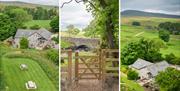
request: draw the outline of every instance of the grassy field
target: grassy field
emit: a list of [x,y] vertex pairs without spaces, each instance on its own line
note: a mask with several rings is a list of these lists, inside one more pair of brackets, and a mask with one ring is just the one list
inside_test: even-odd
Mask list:
[[132,22],[135,21],[141,22],[141,25],[144,26],[158,26],[159,23],[166,22],[180,22],[180,19],[170,18],[165,18],[151,17],[122,17],[121,20],[121,24],[130,25],[131,25]]
[[50,24],[49,26],[50,20],[33,20],[31,21],[30,21],[26,23],[25,22],[25,26],[29,27],[28,28],[34,25],[39,25],[41,27],[48,29],[50,29]]
[[[37,87],[38,89],[34,91],[56,91],[56,89],[54,85],[53,85],[51,81],[47,76],[40,66],[34,61],[29,59],[23,58],[15,58],[11,59],[7,58],[3,58],[2,61],[3,69],[2,67],[4,74],[5,72],[6,81],[6,85],[7,83],[6,89],[9,89],[6,91],[27,91],[26,87],[25,89],[25,84],[26,82],[32,80],[30,81],[34,81],[37,85]],[[28,66],[28,70],[27,71],[23,71],[18,67],[22,64],[26,64]]]
[[[136,41],[143,37],[146,38],[152,39],[156,39],[160,38],[158,36],[158,31],[155,29],[149,29],[143,26],[133,26],[129,24],[125,23],[127,22],[122,22],[121,29],[121,48],[122,48],[128,43],[134,41]],[[166,54],[173,53],[177,56],[180,57],[180,35],[171,35],[170,37],[170,41],[167,43],[166,44],[167,48],[163,48],[162,47],[161,52],[164,56]],[[171,21],[175,22],[180,21],[180,19],[173,19],[159,18],[159,20],[156,18],[151,18],[153,19],[148,21],[153,21],[148,23],[151,24],[151,23],[155,22],[155,20],[160,23],[160,22],[164,22],[165,20],[167,21]],[[126,21],[131,22],[132,22],[134,18],[127,18],[127,20]],[[144,18],[139,18],[140,23]],[[155,25],[152,26],[155,26],[158,24],[156,22]],[[145,24],[143,23],[145,22],[141,23],[141,24]],[[144,21],[147,20],[146,18]],[[125,21],[125,20],[123,20],[121,21]],[[138,20],[137,18],[136,20]]]
[[143,87],[142,87],[137,83],[133,81],[126,79],[128,78],[122,75],[121,76],[121,83],[124,83],[124,86],[128,87],[125,89],[129,89],[125,91],[144,91]]

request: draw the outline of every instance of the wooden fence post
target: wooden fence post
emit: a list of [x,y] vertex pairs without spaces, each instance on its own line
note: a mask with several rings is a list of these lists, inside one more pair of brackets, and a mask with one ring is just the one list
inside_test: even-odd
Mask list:
[[79,78],[78,77],[79,74],[77,73],[79,72],[78,69],[79,62],[78,58],[79,56],[78,52],[75,52],[75,81],[78,83]]
[[68,51],[68,79],[70,86],[72,83],[72,50]]

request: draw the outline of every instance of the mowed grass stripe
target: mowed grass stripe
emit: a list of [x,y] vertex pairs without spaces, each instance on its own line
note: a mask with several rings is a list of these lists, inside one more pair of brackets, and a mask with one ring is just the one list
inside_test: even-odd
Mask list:
[[[35,82],[36,82],[38,89],[34,91],[57,91],[55,87],[51,81],[47,76],[40,66],[39,65],[39,64],[34,61],[30,59],[22,58],[12,58],[14,59],[3,58],[2,62],[3,66],[3,71],[5,75],[8,89],[7,91],[27,91],[25,87],[25,83],[30,80],[34,81]],[[28,69],[27,71],[23,71],[19,68],[20,66],[20,64],[26,64],[28,65]]]

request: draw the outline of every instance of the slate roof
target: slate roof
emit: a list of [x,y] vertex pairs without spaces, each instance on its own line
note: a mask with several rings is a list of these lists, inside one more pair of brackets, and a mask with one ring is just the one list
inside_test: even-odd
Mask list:
[[138,58],[132,65],[129,66],[136,69],[138,69],[138,70],[153,64],[153,63],[146,61],[142,59]]
[[18,29],[16,33],[15,38],[28,37],[34,33],[36,32],[42,36],[46,39],[49,39],[51,37],[52,33],[47,30],[42,28],[43,29],[35,30],[29,30],[25,29],[27,30],[22,29]]
[[163,71],[170,66],[169,65],[166,61],[162,61],[157,63],[156,63],[147,67],[147,70],[154,76],[155,76],[161,71]]

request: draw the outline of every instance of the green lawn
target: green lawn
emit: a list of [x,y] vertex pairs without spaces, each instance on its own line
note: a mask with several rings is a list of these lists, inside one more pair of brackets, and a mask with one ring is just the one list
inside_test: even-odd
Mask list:
[[[47,76],[45,72],[43,70],[39,65],[38,63],[32,60],[24,58],[14,58],[8,59],[10,58],[4,58],[3,56],[2,63],[2,70],[4,74],[6,83],[6,91],[27,91],[25,87],[25,83],[30,80],[34,81],[37,85],[37,90],[32,90],[35,91],[57,91],[55,87],[51,81]],[[20,64],[26,64],[28,66],[28,70],[27,71],[23,71],[19,68]]]
[[126,86],[128,90],[126,91],[144,91],[143,87],[142,87],[137,83],[135,81],[129,80],[128,81],[127,77],[121,74],[121,83],[125,86]]
[[29,27],[28,28],[34,25],[39,25],[41,27],[45,28],[50,29],[50,24],[49,26],[50,20],[33,20],[31,21],[30,21],[26,23],[25,22],[25,26]]

